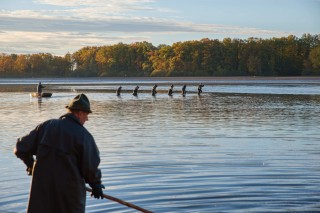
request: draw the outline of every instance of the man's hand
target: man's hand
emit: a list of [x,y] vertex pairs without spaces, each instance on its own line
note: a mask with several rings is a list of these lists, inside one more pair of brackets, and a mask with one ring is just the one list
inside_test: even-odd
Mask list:
[[91,197],[94,196],[94,198],[98,199],[102,198],[100,199],[103,199],[103,193],[102,189],[106,189],[105,188],[103,184],[88,184],[91,186],[92,190]]
[[27,171],[27,175],[32,176],[33,170],[33,168],[31,167],[29,167],[25,170]]

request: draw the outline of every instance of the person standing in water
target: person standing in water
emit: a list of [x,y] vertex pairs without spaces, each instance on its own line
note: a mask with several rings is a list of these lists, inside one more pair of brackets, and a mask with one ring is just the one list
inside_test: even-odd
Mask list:
[[86,193],[85,183],[88,183],[92,189],[91,196],[97,199],[103,199],[103,193],[102,189],[105,188],[101,181],[101,171],[98,167],[100,163],[100,156],[98,148],[93,137],[83,125],[88,119],[89,113],[92,113],[89,100],[85,94],[78,94],[66,107],[68,112],[57,119],[50,119],[40,124],[28,134],[18,139],[13,153],[24,162],[27,167],[26,171],[28,175],[32,176],[32,180],[27,211],[29,213],[39,213],[43,212],[50,213],[55,213],[59,212],[64,213],[74,212],[85,213]]
[[171,96],[173,95],[173,90],[174,86],[173,83],[168,91],[168,95]]
[[201,82],[200,85],[198,87],[198,94],[199,96],[202,92],[202,87],[204,87],[204,86]]
[[186,94],[186,84],[184,84],[182,88],[182,91],[181,92],[184,97]]
[[116,95],[119,96],[120,96],[121,92],[122,86],[119,86],[116,92]]
[[139,86],[136,86],[133,92],[133,96],[137,96],[138,94],[138,92]]
[[155,96],[157,94],[156,87],[157,89],[157,84],[155,84],[152,89],[152,96]]

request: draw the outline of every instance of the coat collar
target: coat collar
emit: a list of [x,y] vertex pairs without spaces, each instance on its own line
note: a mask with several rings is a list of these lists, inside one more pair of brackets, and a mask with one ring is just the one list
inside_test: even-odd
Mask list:
[[70,113],[67,113],[63,115],[59,118],[62,119],[67,118],[72,120],[82,126],[83,126],[80,122],[80,121],[74,114]]

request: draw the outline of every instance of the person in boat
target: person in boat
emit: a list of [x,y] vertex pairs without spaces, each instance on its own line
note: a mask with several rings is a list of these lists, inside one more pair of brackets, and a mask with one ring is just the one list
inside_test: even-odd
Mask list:
[[152,96],[155,96],[157,94],[156,87],[157,89],[157,84],[155,84],[152,89]]
[[[57,119],[50,119],[40,124],[28,134],[18,139],[13,153],[27,165],[27,174],[32,176],[32,180],[27,211],[29,213],[36,213],[40,212],[53,213],[85,212],[86,196],[86,192],[85,183],[88,183],[92,189],[91,196],[97,199],[103,199],[103,191],[104,187],[101,181],[101,171],[98,167],[100,163],[100,156],[98,148],[93,137],[83,125],[88,119],[89,113],[92,113],[89,100],[85,94],[80,94],[73,98],[66,107],[68,112]],[[36,160],[32,157],[36,155]]]
[[202,87],[204,87],[204,86],[201,82],[198,87],[198,94],[199,96],[202,92]]
[[116,92],[116,95],[119,96],[120,96],[121,91],[122,87],[123,86],[119,86]]
[[170,89],[168,91],[168,95],[171,96],[173,95],[173,90],[174,86],[173,83],[170,87]]
[[37,92],[40,96],[42,92],[43,87],[44,88],[46,87],[42,85],[40,81],[37,86]]
[[133,92],[133,95],[136,96],[138,95],[138,92],[139,86],[136,86]]
[[182,88],[182,91],[181,92],[184,97],[186,94],[186,84],[184,84]]

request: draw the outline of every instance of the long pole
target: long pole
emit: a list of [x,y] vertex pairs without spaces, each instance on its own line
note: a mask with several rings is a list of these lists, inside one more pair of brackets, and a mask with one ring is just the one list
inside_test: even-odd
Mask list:
[[[115,197],[109,195],[103,194],[103,197],[110,200],[117,202],[121,204],[137,210],[145,213],[152,213],[151,211],[147,210],[133,204],[122,200]],[[87,187],[86,186],[86,191],[88,192],[92,192],[92,189],[91,189]]]

